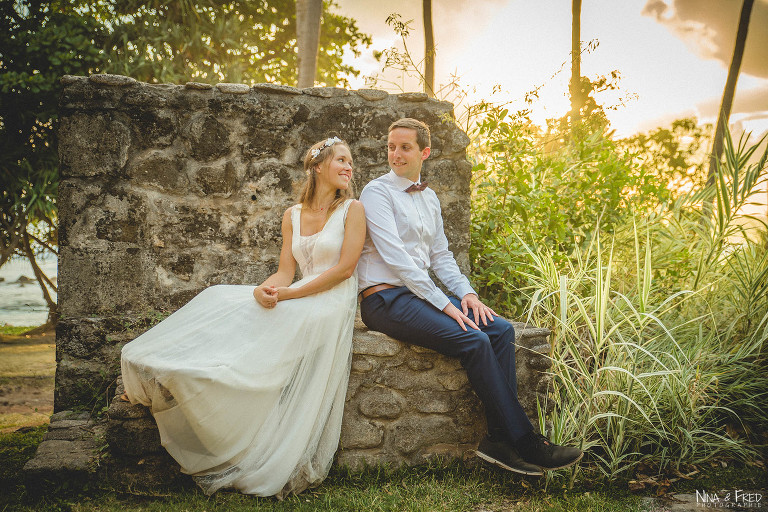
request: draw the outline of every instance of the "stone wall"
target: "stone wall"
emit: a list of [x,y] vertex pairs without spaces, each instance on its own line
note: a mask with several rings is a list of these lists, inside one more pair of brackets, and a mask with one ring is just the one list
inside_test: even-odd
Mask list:
[[[461,267],[466,270],[469,238],[469,184],[471,169],[464,151],[470,140],[454,123],[452,104],[429,99],[422,93],[388,94],[382,91],[323,88],[298,89],[273,85],[218,84],[152,85],[113,75],[64,78],[60,106],[59,304],[62,315],[57,331],[56,411],[101,404],[113,395],[119,372],[120,348],[209,285],[259,283],[276,269],[280,245],[280,222],[283,211],[292,204],[304,175],[301,162],[306,149],[316,141],[335,134],[348,141],[355,161],[357,194],[369,180],[388,171],[385,146],[388,124],[401,117],[414,117],[429,123],[433,136],[432,153],[422,174],[440,198],[448,239]],[[367,331],[359,321],[355,331],[353,363],[339,457],[344,463],[419,462],[434,454],[460,455],[476,445],[485,428],[482,410],[457,361]],[[547,367],[547,332],[519,326],[520,396],[530,414],[535,410],[536,396],[545,391],[547,380],[538,371]],[[118,450],[132,439],[146,453],[157,451],[151,418],[143,410],[112,404],[108,437]]]

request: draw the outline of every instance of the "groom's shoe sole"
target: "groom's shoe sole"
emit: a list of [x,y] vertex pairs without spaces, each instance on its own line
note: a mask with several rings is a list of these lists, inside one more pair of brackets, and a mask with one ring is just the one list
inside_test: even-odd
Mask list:
[[583,457],[584,453],[582,452],[576,459],[566,464],[560,466],[554,467],[544,467],[536,465],[539,467],[544,471],[549,471],[561,469],[569,467],[578,463]]
[[542,476],[544,471],[523,470],[525,469],[511,467],[480,451],[474,451],[478,457],[505,470],[522,474],[532,476]]

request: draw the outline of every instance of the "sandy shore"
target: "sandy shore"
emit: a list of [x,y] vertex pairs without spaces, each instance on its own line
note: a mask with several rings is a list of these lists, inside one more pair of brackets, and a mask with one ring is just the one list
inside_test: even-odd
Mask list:
[[54,379],[56,365],[55,358],[55,334],[52,330],[44,334],[29,336],[18,336],[0,335],[0,433],[6,433],[28,426],[36,426],[47,423],[53,411]]

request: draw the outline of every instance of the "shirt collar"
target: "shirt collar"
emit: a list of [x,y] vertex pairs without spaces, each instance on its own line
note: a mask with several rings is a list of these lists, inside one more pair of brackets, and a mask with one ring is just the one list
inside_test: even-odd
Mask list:
[[401,190],[405,190],[411,185],[420,183],[420,175],[419,177],[419,181],[413,182],[407,178],[398,176],[392,169],[388,174],[390,181],[397,189]]

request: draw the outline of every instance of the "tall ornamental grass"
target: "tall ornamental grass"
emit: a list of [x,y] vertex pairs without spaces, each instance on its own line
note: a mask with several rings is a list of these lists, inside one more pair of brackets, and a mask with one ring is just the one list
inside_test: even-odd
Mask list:
[[[736,143],[728,136],[724,157],[711,186],[701,186],[677,195],[659,193],[647,169],[635,169],[629,160],[583,149],[612,143],[592,141],[541,156],[531,144],[518,154],[498,137],[488,145],[476,170],[473,245],[474,276],[479,288],[497,292],[491,296],[502,311],[551,329],[553,383],[547,399],[554,401],[554,412],[541,423],[556,442],[581,445],[595,469],[608,480],[627,475],[641,462],[662,471],[679,471],[681,466],[724,458],[752,461],[760,456],[759,435],[768,423],[768,373],[765,362],[768,333],[768,231],[764,222],[741,213],[753,200],[757,185],[765,181],[768,149],[758,155],[761,142],[750,147],[745,136]],[[547,224],[547,205],[531,206],[523,217],[516,208],[543,198],[562,209],[553,221],[562,225],[567,235],[542,236]],[[571,190],[565,203],[550,193],[564,186],[563,178],[579,184],[581,192]],[[585,172],[603,178],[588,186],[581,181]],[[600,192],[599,187],[619,187],[615,193]],[[510,139],[520,126],[506,128]],[[651,194],[641,198],[644,187]]]

